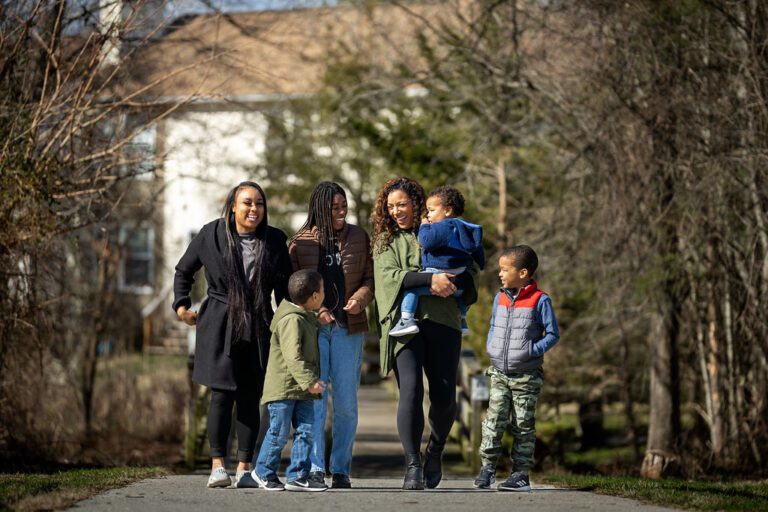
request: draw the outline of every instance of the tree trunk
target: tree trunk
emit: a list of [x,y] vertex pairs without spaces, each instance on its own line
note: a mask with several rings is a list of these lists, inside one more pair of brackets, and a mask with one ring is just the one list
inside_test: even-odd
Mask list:
[[679,373],[677,357],[677,341],[679,330],[677,308],[672,301],[667,300],[668,308],[665,312],[657,315],[651,333],[650,396],[650,411],[648,441],[645,455],[641,468],[641,476],[648,478],[659,479],[677,474],[679,470],[678,443],[680,430]]

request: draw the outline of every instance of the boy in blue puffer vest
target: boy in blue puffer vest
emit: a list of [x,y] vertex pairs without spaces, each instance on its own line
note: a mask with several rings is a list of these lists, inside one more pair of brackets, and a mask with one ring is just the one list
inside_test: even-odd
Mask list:
[[[482,245],[482,226],[469,223],[460,218],[464,211],[465,201],[460,191],[450,186],[441,186],[430,192],[426,202],[426,221],[420,225],[418,236],[422,252],[421,262],[422,272],[431,274],[444,273],[458,275],[464,272],[475,260],[481,269],[485,266],[485,257]],[[419,296],[431,295],[430,287],[424,286],[405,290],[401,305],[401,318],[389,333],[390,336],[397,337],[420,332],[414,317],[418,306]],[[453,294],[460,312],[462,336],[469,334],[466,318],[468,308],[462,298],[463,290],[459,289]]]
[[514,439],[512,449],[512,474],[496,488],[503,491],[530,491],[529,471],[533,464],[535,441],[535,410],[543,382],[543,355],[559,341],[559,331],[550,298],[538,288],[533,276],[538,266],[538,258],[533,249],[525,245],[518,245],[504,251],[499,260],[501,289],[494,299],[493,310],[487,341],[487,349],[491,364],[487,371],[490,395],[487,414],[482,424],[482,438],[480,449],[482,467],[474,483],[475,488],[488,489],[495,481],[496,464],[501,454],[501,439],[509,423]]

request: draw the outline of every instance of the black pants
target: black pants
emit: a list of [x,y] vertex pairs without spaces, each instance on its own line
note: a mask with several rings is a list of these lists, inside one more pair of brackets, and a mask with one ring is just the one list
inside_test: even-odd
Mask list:
[[428,378],[430,404],[428,417],[434,440],[437,444],[445,444],[456,416],[456,383],[461,343],[461,332],[443,325],[429,321],[422,321],[420,325],[420,332],[397,354],[394,367],[400,394],[397,415],[398,433],[406,455],[420,453],[420,446],[424,428],[423,401],[424,397],[423,374]]
[[237,458],[238,462],[248,462],[252,461],[260,426],[260,415],[259,404],[262,394],[265,374],[261,373],[247,385],[242,385],[235,391],[213,389],[207,420],[207,426],[211,457],[225,457],[227,453],[227,443],[231,427],[233,407],[236,403],[236,433],[238,441],[238,447]]

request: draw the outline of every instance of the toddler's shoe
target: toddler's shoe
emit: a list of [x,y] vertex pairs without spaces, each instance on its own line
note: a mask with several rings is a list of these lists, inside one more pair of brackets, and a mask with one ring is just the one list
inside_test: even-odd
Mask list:
[[226,469],[222,467],[219,467],[211,471],[207,484],[207,488],[218,488],[229,487],[232,483],[230,478],[226,471]]
[[328,489],[327,485],[324,483],[320,483],[307,477],[303,477],[287,482],[284,488],[289,491],[306,491],[313,492],[324,491]]
[[484,489],[489,489],[491,485],[495,482],[495,473],[496,469],[494,465],[487,464],[482,466],[478,475],[473,483],[473,488]]
[[235,488],[258,488],[257,482],[253,478],[250,470],[243,470],[241,471],[237,471],[235,479]]
[[416,323],[415,319],[412,318],[405,321],[402,317],[397,323],[394,328],[390,330],[389,335],[395,337],[399,337],[411,334],[419,333],[419,328]]
[[513,472],[506,480],[497,486],[497,489],[501,491],[508,491],[527,492],[531,490],[529,478],[527,474],[520,472]]
[[276,475],[272,477],[263,479],[260,477],[254,469],[251,473],[251,475],[258,485],[268,491],[283,491],[285,488],[284,484],[278,479]]
[[466,319],[466,317],[462,317],[461,320],[461,329],[462,337],[464,337],[469,336],[470,332]]

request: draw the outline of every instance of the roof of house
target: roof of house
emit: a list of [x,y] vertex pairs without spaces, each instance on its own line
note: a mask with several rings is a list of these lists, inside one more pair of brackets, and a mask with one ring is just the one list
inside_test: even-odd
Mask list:
[[441,15],[440,4],[413,4],[406,9],[388,3],[365,9],[348,6],[284,11],[273,11],[193,16],[177,25],[151,44],[131,55],[132,81],[128,87],[131,91],[140,91],[142,97],[159,99],[188,97],[217,99],[234,98],[264,98],[310,94],[321,89],[325,71],[333,53],[344,47],[366,49],[366,54],[379,63],[394,62],[412,53],[414,63],[418,54],[414,36],[416,26],[428,16],[433,20]]

